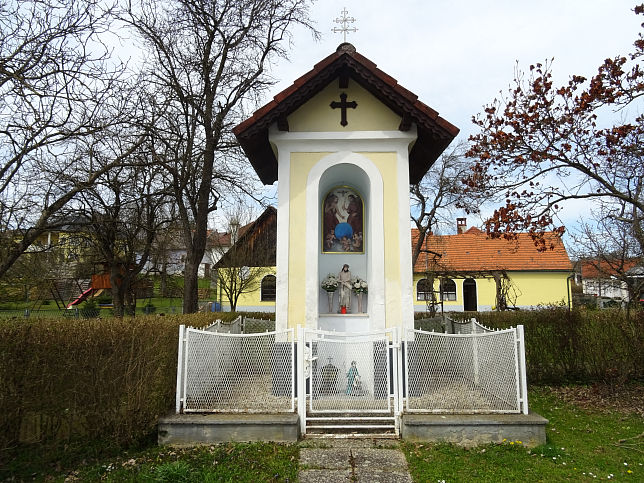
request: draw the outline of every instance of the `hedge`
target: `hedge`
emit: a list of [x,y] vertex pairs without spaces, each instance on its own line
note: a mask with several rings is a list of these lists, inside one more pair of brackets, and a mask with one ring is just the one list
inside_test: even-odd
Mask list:
[[[86,438],[128,444],[153,432],[158,418],[173,409],[176,374],[178,325],[182,324],[198,327],[211,323],[215,319],[232,320],[237,314],[226,313],[144,317],[121,319],[20,319],[0,321],[0,450],[25,442],[65,441]],[[603,381],[618,382],[644,378],[644,312],[635,313],[631,319],[616,311],[584,312],[553,308],[534,311],[477,314],[477,319],[485,325],[500,328],[521,324],[525,325],[528,378],[529,384]],[[273,317],[267,314],[245,314],[254,317]]]
[[493,328],[506,328],[522,324],[525,329],[527,376],[529,384],[553,384],[606,382],[618,384],[636,380],[644,380],[644,311],[631,311],[630,318],[622,310],[603,310],[599,311],[576,309],[571,311],[561,307],[551,307],[538,310],[495,312],[481,312],[474,315],[481,324]]
[[117,444],[126,444],[151,433],[159,417],[173,408],[176,376],[178,325],[204,326],[218,318],[232,318],[235,314],[196,314],[183,316],[148,316],[120,319],[17,319],[0,321],[0,378],[2,389],[0,393],[0,450],[21,442],[42,442],[83,438],[107,440]]

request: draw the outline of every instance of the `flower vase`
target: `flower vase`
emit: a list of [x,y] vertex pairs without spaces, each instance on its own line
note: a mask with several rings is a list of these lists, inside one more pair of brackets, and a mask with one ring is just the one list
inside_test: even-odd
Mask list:
[[329,313],[332,313],[333,311],[333,306],[334,292],[332,291],[327,291]]
[[357,293],[358,309],[358,313],[363,313],[363,305],[362,307],[363,299],[363,294],[364,293],[361,292]]

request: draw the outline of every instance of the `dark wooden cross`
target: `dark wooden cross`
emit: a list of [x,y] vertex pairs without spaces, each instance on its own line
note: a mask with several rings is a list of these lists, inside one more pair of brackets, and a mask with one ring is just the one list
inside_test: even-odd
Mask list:
[[357,107],[357,103],[354,101],[347,102],[347,93],[341,93],[340,96],[341,102],[334,101],[329,104],[332,109],[341,108],[341,121],[340,123],[343,127],[348,125],[347,116],[347,108],[355,109]]

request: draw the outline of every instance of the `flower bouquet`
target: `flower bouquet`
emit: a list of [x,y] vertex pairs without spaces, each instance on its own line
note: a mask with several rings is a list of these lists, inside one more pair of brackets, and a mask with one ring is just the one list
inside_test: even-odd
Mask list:
[[326,278],[321,282],[321,288],[327,292],[331,292],[332,293],[336,291],[339,285],[339,281],[336,275],[328,274]]
[[353,292],[357,294],[367,293],[368,289],[368,285],[366,281],[358,277],[357,277],[351,281],[351,284]]

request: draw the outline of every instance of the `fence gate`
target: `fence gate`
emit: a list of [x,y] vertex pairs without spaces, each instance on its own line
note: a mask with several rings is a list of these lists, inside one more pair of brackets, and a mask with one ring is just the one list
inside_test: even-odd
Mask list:
[[298,410],[304,431],[307,411],[312,415],[326,413],[352,413],[357,417],[371,413],[382,413],[393,416],[398,413],[399,377],[396,377],[399,366],[397,331],[390,329],[366,333],[352,333],[334,332],[306,329],[298,330],[301,352],[298,358],[298,374],[300,387],[308,388],[306,398],[298,398]]

